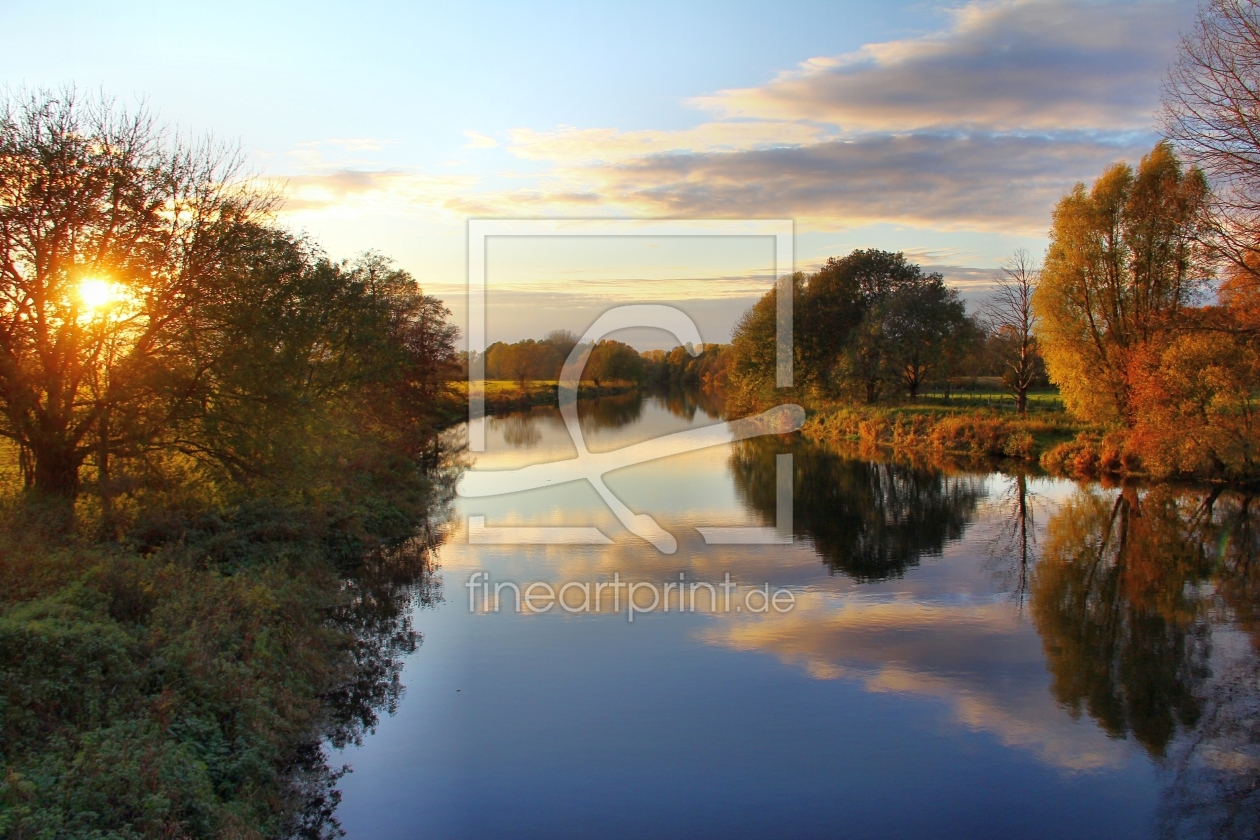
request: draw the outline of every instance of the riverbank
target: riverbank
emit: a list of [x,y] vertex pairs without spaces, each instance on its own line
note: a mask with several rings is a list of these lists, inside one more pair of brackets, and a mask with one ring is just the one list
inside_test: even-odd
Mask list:
[[1059,477],[1092,478],[1105,475],[1141,475],[1141,462],[1126,452],[1121,438],[1104,428],[1081,423],[1063,411],[1035,410],[1026,415],[973,405],[916,404],[889,406],[862,406],[827,404],[813,406],[801,433],[823,442],[855,444],[895,451],[954,456],[980,461],[1012,461],[1028,466],[1038,466]]
[[[489,380],[484,383],[485,411],[488,416],[523,410],[536,406],[558,406],[558,380],[530,380],[523,389],[519,383],[503,380]],[[644,386],[628,382],[603,383],[598,389],[593,383],[582,382],[577,392],[580,398],[589,398],[599,396],[615,396],[638,390]],[[466,406],[468,397],[468,380],[459,380],[451,383],[453,390]]]
[[440,596],[429,552],[441,538],[440,517],[451,476],[384,447],[362,446],[330,459],[319,473],[284,476],[252,491],[190,479],[116,500],[114,536],[104,538],[95,498],[82,496],[69,519],[64,508],[45,506],[10,480],[0,496],[0,837],[227,837],[330,836],[335,833],[336,771],[325,747],[357,742],[399,701],[401,657],[420,644],[409,614]]

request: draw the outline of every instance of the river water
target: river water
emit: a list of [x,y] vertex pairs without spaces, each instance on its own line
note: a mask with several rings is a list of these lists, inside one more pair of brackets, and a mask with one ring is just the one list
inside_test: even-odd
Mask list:
[[[607,474],[607,487],[635,513],[647,513],[678,541],[672,555],[627,532],[595,489],[583,480],[490,498],[457,498],[445,543],[437,551],[443,601],[416,611],[423,643],[405,662],[406,695],[362,745],[332,756],[352,767],[337,816],[350,838],[878,837],[878,838],[1254,837],[1260,832],[1260,572],[1250,498],[1209,488],[1123,488],[864,457],[791,436],[747,439],[630,466]],[[720,423],[717,404],[700,394],[629,395],[594,401],[582,414],[582,436],[594,453]],[[549,408],[487,421],[487,451],[463,459],[475,470],[506,470],[573,457],[577,453],[559,414]],[[791,544],[707,545],[698,528],[786,528],[778,494],[783,458],[791,453]],[[502,528],[599,528],[610,544],[487,544],[514,537]],[[533,607],[518,611],[511,586],[536,584]],[[632,613],[613,581],[641,584]],[[652,594],[681,579],[685,601],[675,587],[649,612]],[[544,597],[570,583],[564,608]]]

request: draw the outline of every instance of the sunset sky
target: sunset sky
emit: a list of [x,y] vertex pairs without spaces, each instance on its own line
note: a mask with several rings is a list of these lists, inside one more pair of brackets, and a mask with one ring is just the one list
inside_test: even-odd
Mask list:
[[[782,2],[773,7],[720,3],[547,4],[443,3],[270,4],[217,2],[193,8],[171,3],[4,3],[2,73],[16,87],[76,85],[85,92],[106,91],[130,108],[140,102],[183,130],[239,142],[255,174],[285,185],[287,224],[310,233],[337,259],[372,247],[394,257],[464,320],[465,224],[468,218],[596,217],[783,218],[796,220],[798,269],[861,246],[900,250],[942,272],[974,301],[994,269],[1018,246],[1042,253],[1052,205],[1075,181],[1092,179],[1116,159],[1136,160],[1155,143],[1160,81],[1194,12],[1194,4],[1041,2]],[[585,247],[557,241],[502,244],[490,270],[490,337],[513,340],[564,327],[580,331],[612,300],[685,301],[708,340],[726,340],[735,318],[772,280],[769,241]]]

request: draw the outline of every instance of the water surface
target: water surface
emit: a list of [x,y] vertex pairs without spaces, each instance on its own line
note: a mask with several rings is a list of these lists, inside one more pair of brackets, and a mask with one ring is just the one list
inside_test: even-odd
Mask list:
[[[612,472],[606,483],[633,511],[649,513],[679,540],[678,552],[667,556],[623,529],[590,486],[579,482],[496,498],[457,500],[439,557],[443,602],[414,614],[425,641],[405,664],[406,697],[363,744],[334,757],[350,765],[339,816],[350,838],[571,837],[718,837],[1043,838],[1254,837],[1260,829],[1260,590],[1253,562],[1257,540],[1251,500],[1239,494],[1195,488],[1122,489],[916,463],[869,460],[790,436],[725,445]],[[789,590],[796,604],[785,612],[658,611],[628,620],[625,612],[516,614],[510,597],[497,613],[469,603],[471,574],[520,583],[584,581],[735,581],[735,604],[754,586]],[[606,450],[719,421],[712,398],[676,393],[670,397],[608,397],[583,411],[583,432],[592,450]],[[573,444],[554,409],[490,420],[487,452],[466,459],[480,469],[502,469],[574,456]],[[794,464],[792,545],[709,546],[697,526],[774,526],[776,455],[791,452]],[[484,516],[486,526],[597,526],[614,541],[606,546],[469,545],[468,516]]]

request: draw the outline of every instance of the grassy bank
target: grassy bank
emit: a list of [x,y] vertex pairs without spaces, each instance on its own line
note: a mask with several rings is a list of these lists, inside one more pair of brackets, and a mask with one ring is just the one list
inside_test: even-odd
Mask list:
[[994,401],[952,397],[948,400],[928,397],[915,403],[890,406],[867,406],[824,403],[814,406],[802,432],[814,439],[980,459],[1008,459],[1037,464],[1045,454],[1082,436],[1097,432],[1055,408],[1051,398],[1033,400],[1029,414],[1020,416],[1011,409],[1001,410]]
[[265,493],[244,493],[198,481],[143,492],[123,514],[116,539],[102,540],[92,499],[81,499],[70,520],[65,509],[44,507],[11,487],[0,502],[0,836],[12,838],[246,838],[335,836],[336,779],[323,744],[343,745],[358,740],[399,699],[401,656],[419,643],[408,617],[413,606],[438,597],[429,551],[437,538],[425,519],[444,494],[445,478],[380,452],[340,466],[336,480],[273,483]]
[[[484,383],[486,414],[491,415],[521,410],[534,406],[558,406],[558,380],[529,380],[523,389],[518,382],[503,380],[488,380]],[[627,393],[641,387],[631,382],[602,383],[598,390],[592,383],[581,383],[578,393],[580,397],[611,396]],[[468,380],[460,380],[452,383],[452,388],[466,404],[468,389]]]

